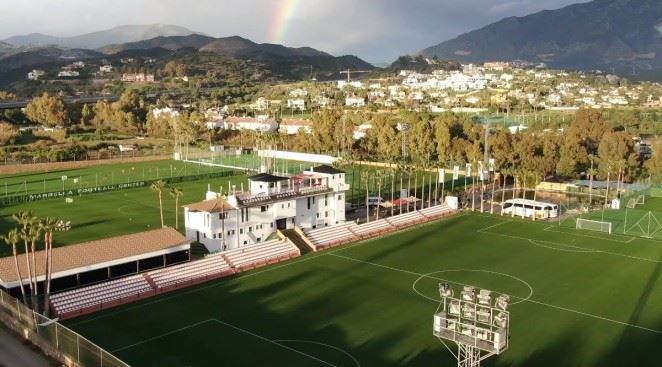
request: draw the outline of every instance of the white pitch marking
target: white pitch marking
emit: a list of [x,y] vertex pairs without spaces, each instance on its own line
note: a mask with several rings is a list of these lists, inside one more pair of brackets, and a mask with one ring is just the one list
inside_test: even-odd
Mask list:
[[357,358],[356,358],[351,354],[343,349],[335,346],[320,342],[309,340],[274,340],[275,342],[280,343],[297,343],[312,344],[327,347],[331,349],[335,350],[347,356],[354,362],[357,367],[361,367],[361,365]]
[[[533,296],[534,292],[532,286],[527,282],[520,278],[504,273],[487,270],[477,269],[447,269],[449,270],[444,270],[427,273],[422,275],[413,282],[412,288],[417,294],[429,300],[436,302],[440,302],[441,300],[430,297],[418,291],[416,288],[417,283],[424,278],[428,278],[452,283],[464,286],[472,286],[477,288],[481,288],[471,284],[467,284],[432,276],[432,274],[436,274],[446,272],[481,272],[489,274],[494,274],[510,278],[518,281],[525,285],[529,290],[529,294],[524,298],[515,296],[512,298],[518,298],[519,301],[510,304],[513,305],[529,300]],[[495,292],[500,293],[507,294],[506,292],[502,292],[498,290],[494,290]]]
[[[629,255],[613,252],[582,247],[573,245],[563,244],[566,246],[571,246],[577,248],[582,248],[587,250],[586,254],[587,253],[598,254],[602,254],[621,257],[636,260],[654,263],[662,263],[662,261],[652,259]],[[538,241],[530,238],[505,234],[489,232],[481,232],[481,233],[490,235],[494,235],[517,239],[529,241]],[[549,243],[553,243],[554,242],[545,241]],[[592,252],[587,251],[592,249]],[[554,243],[560,245],[560,243]]]
[[339,367],[335,365],[294,348],[289,347],[276,341],[254,333],[234,325],[217,319],[213,319],[213,321],[234,329],[262,340],[299,354],[307,357],[332,367]]
[[188,325],[184,327],[164,333],[150,338],[145,339],[139,342],[128,345],[111,351],[114,354],[118,352],[138,346],[170,335],[178,333],[185,330],[190,329],[209,322],[215,321],[215,319],[209,319],[203,321]]
[[[546,303],[540,301],[536,301],[532,299],[527,299],[526,302],[530,302],[541,305],[548,306],[548,307],[566,311],[601,320],[610,322],[635,328],[660,334],[662,334],[662,330],[657,330],[638,325],[628,323],[621,321],[615,320],[592,314]],[[340,255],[331,255],[336,257],[343,258],[354,261],[368,264],[396,271],[412,274],[416,274],[420,276],[425,275],[406,270],[383,265],[353,258]],[[523,299],[520,297],[512,296],[510,297],[516,298]]]

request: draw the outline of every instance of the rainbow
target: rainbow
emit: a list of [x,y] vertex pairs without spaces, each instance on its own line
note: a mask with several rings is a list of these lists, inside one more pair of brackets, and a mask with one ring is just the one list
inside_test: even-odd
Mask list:
[[275,16],[269,32],[269,40],[273,43],[283,43],[284,39],[287,34],[288,29],[291,20],[295,14],[301,0],[278,0],[278,6],[275,12]]

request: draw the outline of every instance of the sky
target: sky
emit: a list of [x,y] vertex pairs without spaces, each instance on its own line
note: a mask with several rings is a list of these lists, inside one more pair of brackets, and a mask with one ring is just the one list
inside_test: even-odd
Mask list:
[[412,53],[509,16],[520,16],[546,9],[555,9],[585,0],[232,0],[0,0],[3,15],[0,24],[0,40],[18,34],[41,33],[57,36],[71,36],[127,24],[151,24],[156,23],[180,25],[194,31],[218,37],[237,35],[259,42],[281,43],[293,47],[310,46],[336,55],[353,54],[371,62],[391,62],[398,56]]

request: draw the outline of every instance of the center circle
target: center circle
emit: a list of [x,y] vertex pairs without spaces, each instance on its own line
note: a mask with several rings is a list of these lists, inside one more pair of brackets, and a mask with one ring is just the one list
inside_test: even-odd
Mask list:
[[[414,292],[426,299],[435,302],[441,302],[441,298],[434,298],[427,295],[417,289],[417,284],[422,280],[428,278],[434,279],[439,281],[443,281],[463,286],[473,286],[479,288],[481,288],[474,285],[466,284],[455,281],[448,280],[435,277],[436,274],[447,273],[467,272],[470,273],[482,273],[499,276],[511,279],[516,281],[528,288],[529,292],[527,296],[523,298],[521,297],[508,294],[511,298],[520,299],[510,304],[513,305],[527,301],[532,297],[534,292],[532,286],[522,279],[509,274],[494,271],[478,269],[449,269],[447,270],[441,270],[420,275],[412,284],[412,288]],[[496,293],[502,293],[504,292],[493,291]]]

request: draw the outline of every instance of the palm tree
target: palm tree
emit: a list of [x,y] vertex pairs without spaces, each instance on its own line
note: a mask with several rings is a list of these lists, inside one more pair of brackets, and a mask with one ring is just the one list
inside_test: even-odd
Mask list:
[[12,215],[13,220],[23,227],[20,232],[20,238],[22,238],[24,242],[24,246],[29,279],[30,293],[33,293],[33,270],[30,261],[28,242],[30,238],[28,228],[34,224],[35,218],[31,212],[27,211],[20,211]]
[[12,245],[12,253],[14,258],[15,268],[19,283],[19,285],[24,303],[26,300],[26,295],[23,283],[23,279],[18,263],[17,249],[16,245],[20,240],[20,234],[18,229],[13,229],[5,235],[1,236],[2,240],[8,245]]
[[178,229],[179,217],[178,215],[179,203],[180,198],[184,195],[183,190],[180,188],[174,187],[170,189],[170,194],[175,200],[175,229],[179,230]]
[[33,222],[33,225],[29,228],[27,233],[31,246],[32,267],[34,274],[34,285],[33,294],[35,297],[35,301],[38,292],[37,281],[37,275],[36,258],[35,254],[36,250],[36,241],[40,238],[41,234],[41,228],[38,220]]
[[44,312],[48,313],[51,277],[52,267],[53,234],[59,221],[56,219],[51,217],[47,217],[39,224],[44,234],[45,258],[45,272],[44,295]]
[[152,189],[150,190],[157,192],[158,194],[159,203],[160,215],[161,226],[164,227],[163,205],[162,195],[167,186],[166,182],[162,180],[159,180],[152,183],[150,188]]

